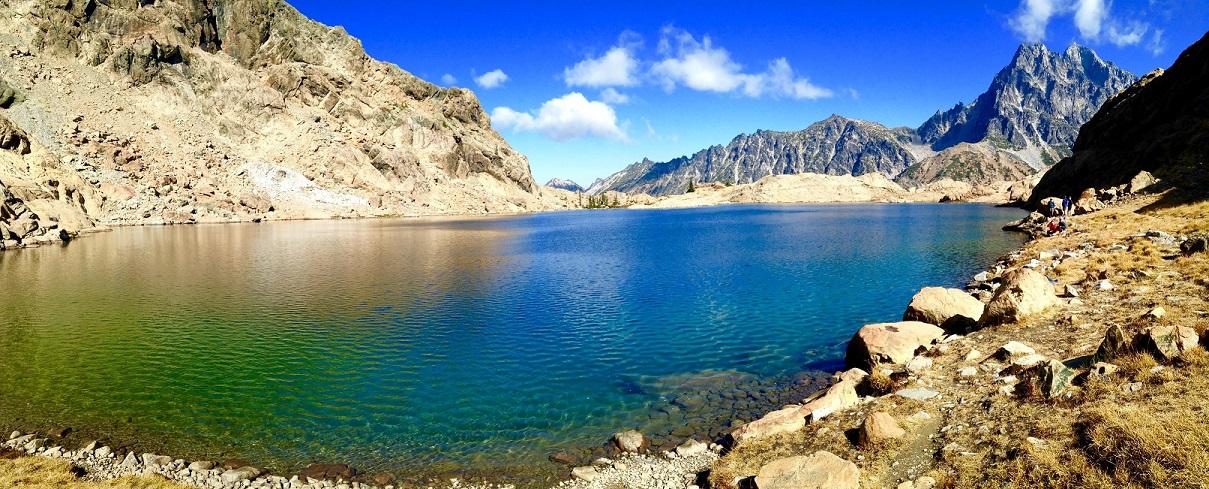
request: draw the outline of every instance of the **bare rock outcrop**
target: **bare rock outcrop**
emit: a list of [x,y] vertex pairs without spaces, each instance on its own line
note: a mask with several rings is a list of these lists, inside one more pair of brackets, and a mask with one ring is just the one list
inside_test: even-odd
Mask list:
[[23,54],[0,58],[0,106],[7,121],[0,123],[0,147],[26,154],[37,145],[47,154],[28,165],[0,166],[0,180],[40,181],[42,174],[64,174],[60,181],[80,179],[98,199],[84,206],[88,218],[104,224],[155,224],[303,218],[517,212],[574,206],[563,199],[552,198],[534,183],[527,160],[491,129],[489,117],[471,91],[437,87],[393,65],[370,58],[357,40],[341,29],[314,23],[282,0],[161,0],[154,2],[19,0],[0,3],[0,50]]
[[776,460],[763,466],[755,478],[755,486],[759,489],[855,489],[859,487],[860,473],[859,468],[853,463],[826,451],[818,451],[808,456],[796,456]]

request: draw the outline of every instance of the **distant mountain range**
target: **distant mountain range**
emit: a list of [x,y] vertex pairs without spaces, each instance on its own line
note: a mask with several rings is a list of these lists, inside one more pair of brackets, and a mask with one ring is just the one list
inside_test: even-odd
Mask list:
[[968,104],[961,103],[945,111],[939,111],[917,128],[889,128],[880,124],[835,115],[795,132],[767,131],[739,135],[728,144],[713,146],[688,156],[660,163],[644,159],[592,184],[587,191],[593,194],[611,190],[656,195],[678,194],[687,191],[690,182],[751,183],[767,175],[810,173],[858,175],[877,172],[908,186],[920,185],[946,178],[977,184],[1020,178],[1048,166],[1069,154],[1080,128],[1105,101],[1137,80],[1133,74],[1099,58],[1091,49],[1073,44],[1062,53],[1052,52],[1042,44],[1022,44],[1010,63],[997,74],[987,91]]
[[565,190],[573,192],[583,192],[586,190],[582,186],[575,182],[570,180],[566,180],[558,178],[552,178],[544,185],[548,187]]

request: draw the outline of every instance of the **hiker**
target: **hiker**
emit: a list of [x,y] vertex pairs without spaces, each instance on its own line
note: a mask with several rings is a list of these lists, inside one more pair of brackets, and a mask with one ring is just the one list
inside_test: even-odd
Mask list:
[[1069,195],[1064,197],[1062,204],[1063,210],[1063,215],[1070,215],[1073,208],[1073,203]]
[[1054,200],[1050,199],[1048,202],[1048,214],[1051,218],[1052,217],[1056,216],[1056,205]]
[[1052,219],[1048,222],[1047,229],[1047,235],[1052,236],[1059,232],[1059,225],[1056,219]]
[[1059,233],[1065,233],[1068,228],[1067,218],[1064,216],[1060,218],[1059,225]]

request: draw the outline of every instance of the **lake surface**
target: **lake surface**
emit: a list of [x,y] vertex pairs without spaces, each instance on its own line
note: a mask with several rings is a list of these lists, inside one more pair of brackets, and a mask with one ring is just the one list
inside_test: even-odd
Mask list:
[[0,427],[30,430],[72,425],[79,437],[102,436],[113,444],[196,458],[240,457],[285,473],[311,462],[346,462],[364,470],[401,474],[503,473],[566,475],[545,457],[560,450],[586,457],[618,430],[638,427],[665,444],[723,433],[730,419],[755,417],[817,388],[805,372],[840,368],[846,341],[864,323],[897,320],[914,292],[927,285],[957,286],[1023,240],[999,228],[1021,212],[978,205],[862,205],[740,206],[658,211],[584,211],[483,219],[326,221],[120,229],[62,246],[0,252]]

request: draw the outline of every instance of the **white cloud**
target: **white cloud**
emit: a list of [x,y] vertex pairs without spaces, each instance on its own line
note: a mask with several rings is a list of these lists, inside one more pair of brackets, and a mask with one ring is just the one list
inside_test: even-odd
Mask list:
[[1078,0],[1076,7],[1075,5],[1074,22],[1081,36],[1087,39],[1098,39],[1104,22],[1108,16],[1108,8],[1103,0]]
[[1161,29],[1156,29],[1152,32],[1150,41],[1147,44],[1147,49],[1155,56],[1162,54],[1165,50],[1166,44],[1163,38],[1164,31]]
[[634,54],[634,44],[617,46],[610,49],[604,54],[597,58],[587,58],[570,67],[564,69],[564,79],[568,86],[604,87],[615,86],[635,86],[638,82],[638,73],[639,63]]
[[1148,24],[1138,21],[1132,21],[1124,25],[1118,24],[1112,24],[1107,27],[1106,32],[1108,41],[1119,47],[1131,46],[1140,44],[1149,28]]
[[500,86],[508,80],[509,76],[500,69],[496,69],[475,77],[475,82],[481,87],[485,89],[492,89]]
[[1010,22],[1011,27],[1015,30],[1028,42],[1038,42],[1044,39],[1046,30],[1049,22],[1058,9],[1055,0],[1023,0],[1019,10]]
[[609,104],[618,105],[622,105],[626,104],[630,101],[630,97],[626,94],[622,93],[611,87],[607,87],[601,93],[601,100]]
[[1113,16],[1111,0],[1022,0],[1016,14],[1010,19],[1009,24],[1026,42],[1039,42],[1045,40],[1048,26],[1052,18],[1069,15],[1082,41],[1096,43],[1105,41],[1119,47],[1130,46],[1141,44],[1151,26],[1146,22],[1134,19],[1123,21]]
[[537,111],[520,112],[507,107],[496,107],[491,114],[492,123],[499,128],[510,128],[515,131],[524,132],[539,132],[554,140],[560,141],[591,136],[624,141],[628,139],[626,133],[618,126],[616,114],[612,107],[603,102],[589,100],[579,92],[572,92],[560,97],[546,101]]
[[767,71],[760,73],[748,73],[743,70],[743,66],[732,59],[730,53],[722,47],[715,47],[708,36],[704,36],[701,41],[697,41],[689,32],[667,26],[663,31],[658,51],[665,57],[653,65],[651,72],[669,92],[680,84],[692,90],[723,93],[738,92],[750,97],[760,97],[766,95],[799,99],[814,99],[832,96],[832,91],[814,85],[806,77],[798,77],[786,59],[778,58],[769,64]]
[[859,100],[860,99],[860,95],[859,91],[854,88],[846,88],[845,91],[849,96],[850,97],[855,100]]
[[457,78],[447,72],[446,74],[442,75],[441,80],[442,84],[446,86],[451,86],[457,84]]

